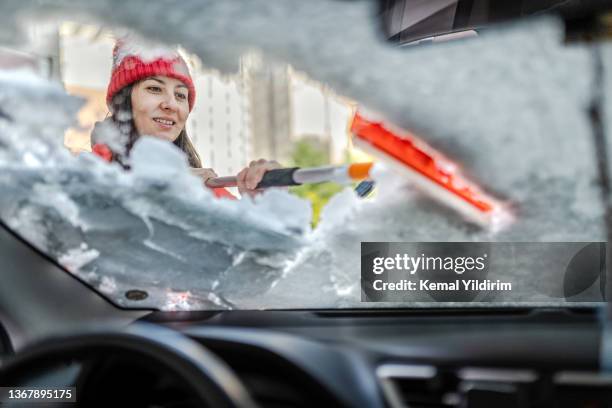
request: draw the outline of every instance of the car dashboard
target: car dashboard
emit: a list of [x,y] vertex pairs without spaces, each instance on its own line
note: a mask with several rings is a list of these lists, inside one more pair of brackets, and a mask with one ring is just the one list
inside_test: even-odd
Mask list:
[[260,406],[433,407],[545,407],[596,407],[612,401],[612,377],[599,373],[601,330],[596,312],[592,309],[499,309],[495,310],[416,310],[248,311],[185,313],[155,313],[143,318],[147,322],[166,326],[192,338],[223,359],[238,375]]

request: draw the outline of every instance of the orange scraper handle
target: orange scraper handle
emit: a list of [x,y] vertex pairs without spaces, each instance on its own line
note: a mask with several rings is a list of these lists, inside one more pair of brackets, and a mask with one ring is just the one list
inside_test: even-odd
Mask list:
[[361,180],[370,178],[370,171],[374,163],[356,163],[349,165],[348,170],[348,174],[351,179],[356,180]]

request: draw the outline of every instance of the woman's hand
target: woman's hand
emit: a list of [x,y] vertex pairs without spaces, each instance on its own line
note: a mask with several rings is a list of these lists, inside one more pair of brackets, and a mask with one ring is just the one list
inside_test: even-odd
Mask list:
[[262,179],[267,170],[277,169],[282,167],[277,161],[268,161],[264,159],[258,159],[260,160],[250,162],[249,166],[238,173],[237,180],[238,189],[241,195],[248,195],[252,197],[263,192],[263,189],[256,189],[256,187]]
[[218,177],[218,176],[214,170],[210,168],[191,168],[191,170],[192,174],[201,179],[204,186],[206,186],[206,184],[205,184],[208,179]]

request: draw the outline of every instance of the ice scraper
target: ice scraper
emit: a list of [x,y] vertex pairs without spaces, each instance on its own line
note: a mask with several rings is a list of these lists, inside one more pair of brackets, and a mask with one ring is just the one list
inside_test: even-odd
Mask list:
[[[512,216],[506,205],[485,192],[474,183],[462,176],[456,164],[410,133],[387,126],[383,123],[366,119],[361,113],[356,113],[351,124],[354,144],[361,149],[375,157],[412,182],[423,191],[441,203],[454,209],[472,221],[495,230],[500,228],[512,220]],[[307,183],[334,182],[344,183],[354,181],[369,179],[374,163],[358,163],[340,166],[329,166],[310,168],[290,168],[268,170],[256,188],[299,185]],[[236,186],[236,176],[212,178],[206,181],[206,185],[211,188]],[[371,182],[359,186],[356,192],[361,195],[366,195],[372,187]]]
[[[297,167],[267,170],[257,188],[262,188],[284,186],[290,186],[313,183],[328,182],[348,183],[349,182],[363,180],[370,177],[369,173],[374,163],[355,163],[353,164],[334,166],[325,166],[309,168],[301,168]],[[228,177],[221,177],[211,178],[206,181],[206,185],[211,188],[226,187],[234,187],[238,184],[235,176]]]
[[456,210],[469,219],[481,225],[497,229],[507,224],[512,218],[511,214],[506,205],[486,193],[478,186],[461,175],[456,164],[410,133],[401,129],[393,128],[380,121],[367,120],[361,113],[357,112],[354,116],[351,126],[355,146],[370,154],[413,182],[422,190],[438,201]]

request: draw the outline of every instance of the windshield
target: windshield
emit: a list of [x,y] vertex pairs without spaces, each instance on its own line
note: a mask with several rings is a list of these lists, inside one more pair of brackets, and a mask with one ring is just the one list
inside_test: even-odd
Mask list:
[[[447,307],[590,304],[603,301],[604,248],[609,192],[608,166],[612,47],[604,42],[566,44],[564,22],[553,15],[507,23],[457,41],[401,48],[387,41],[376,26],[374,4],[364,1],[207,2],[199,11],[148,4],[146,14],[138,1],[112,6],[110,14],[101,13],[93,3],[74,0],[40,10],[28,1],[10,12],[24,17],[0,28],[0,207],[1,221],[112,302],[122,307],[168,310]],[[301,185],[255,189],[258,180],[271,170],[298,167],[317,171],[297,173]],[[389,287],[417,276],[422,278],[414,290]],[[374,163],[365,176],[356,177],[356,163]],[[233,184],[209,184],[221,176],[234,177]],[[485,286],[465,287],[461,277]],[[323,183],[310,182],[322,174],[329,178]],[[392,280],[392,270],[406,272]],[[511,283],[511,289],[491,285]]]

